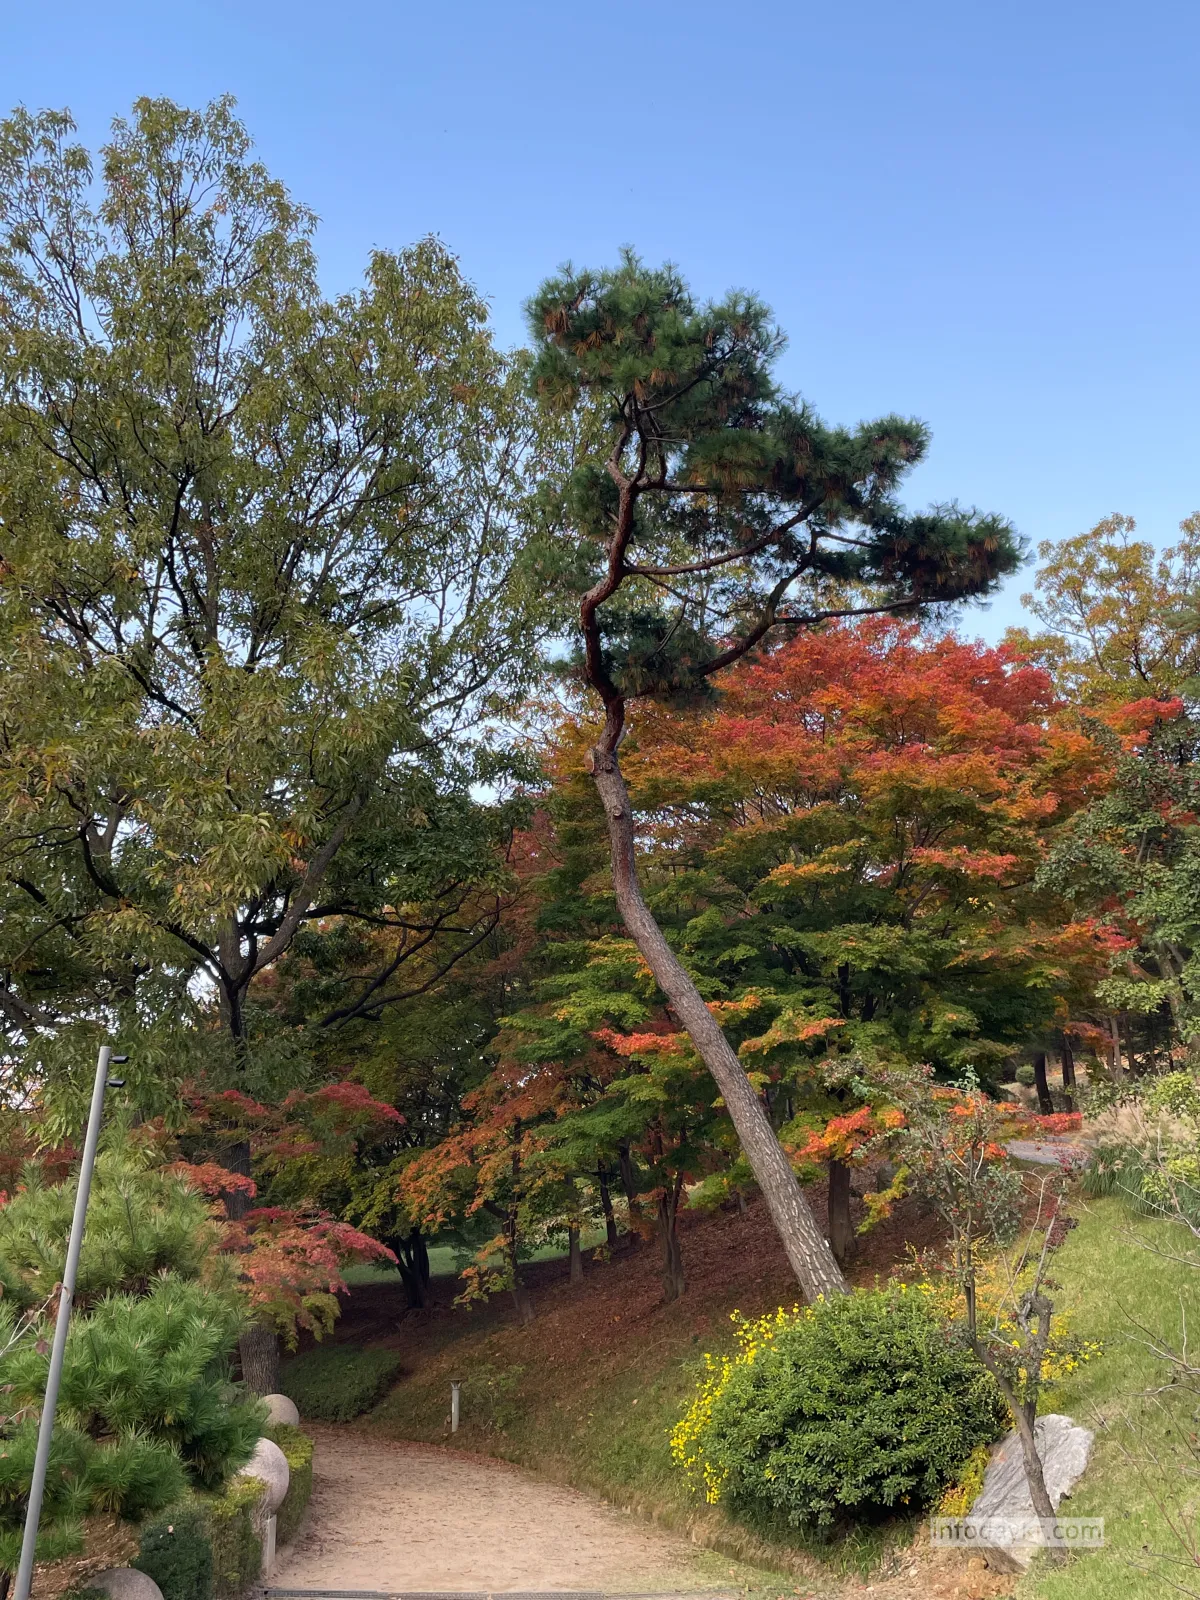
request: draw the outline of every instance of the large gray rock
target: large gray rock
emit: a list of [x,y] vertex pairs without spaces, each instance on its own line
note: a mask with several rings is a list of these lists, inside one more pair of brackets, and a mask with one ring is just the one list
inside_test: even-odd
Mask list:
[[290,1471],[284,1453],[277,1444],[267,1438],[260,1438],[249,1461],[240,1471],[238,1476],[253,1477],[262,1481],[266,1487],[264,1510],[272,1515],[278,1508],[286,1495],[290,1479]]
[[292,1426],[299,1426],[300,1418],[297,1406],[294,1401],[285,1395],[276,1393],[264,1396],[268,1409],[270,1424],[282,1424]]
[[162,1592],[156,1582],[146,1574],[132,1568],[111,1568],[86,1578],[87,1587],[101,1590],[113,1600],[163,1600]]
[[[1036,1419],[1035,1437],[1049,1496],[1056,1512],[1063,1498],[1070,1495],[1088,1465],[1095,1434],[1061,1414],[1052,1414]],[[970,1511],[971,1520],[986,1519],[993,1522],[1022,1521],[1034,1516],[1019,1437],[1014,1430],[993,1451],[982,1489]],[[989,1543],[983,1547],[990,1565],[1000,1571],[1023,1572],[1029,1566],[1037,1545]]]

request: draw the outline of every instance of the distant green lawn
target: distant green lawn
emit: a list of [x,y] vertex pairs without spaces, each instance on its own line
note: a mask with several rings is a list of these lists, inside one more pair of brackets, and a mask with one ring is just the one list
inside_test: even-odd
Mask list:
[[[1049,1395],[1044,1411],[1063,1411],[1098,1432],[1090,1469],[1069,1504],[1072,1512],[1105,1517],[1106,1548],[1074,1558],[1057,1572],[1039,1561],[1017,1590],[1020,1600],[1154,1600],[1174,1592],[1200,1593],[1200,1570],[1163,1562],[1155,1556],[1181,1557],[1181,1551],[1155,1498],[1165,1492],[1189,1529],[1196,1529],[1197,1483],[1179,1475],[1190,1459],[1180,1448],[1177,1422],[1194,1431],[1196,1406],[1177,1396],[1175,1413],[1168,1419],[1141,1397],[1143,1391],[1164,1381],[1163,1369],[1147,1349],[1138,1325],[1179,1343],[1182,1307],[1192,1330],[1200,1321],[1200,1272],[1139,1247],[1138,1240],[1176,1251],[1184,1241],[1170,1226],[1133,1217],[1117,1198],[1090,1202],[1055,1260],[1053,1274],[1063,1287],[1055,1297],[1082,1336],[1104,1339],[1105,1353]],[[1144,1477],[1148,1443],[1166,1469],[1157,1492]],[[1136,1419],[1132,1432],[1123,1419]]]
[[[435,1277],[457,1276],[472,1258],[471,1252],[455,1245],[434,1245],[429,1248],[430,1274]],[[397,1269],[388,1263],[365,1263],[347,1268],[343,1276],[349,1286],[393,1281],[399,1277]],[[536,1262],[566,1258],[567,1252],[565,1244],[549,1243],[532,1252],[521,1254],[522,1261]],[[605,1242],[605,1232],[598,1230],[583,1234],[581,1245],[584,1250],[594,1249]]]

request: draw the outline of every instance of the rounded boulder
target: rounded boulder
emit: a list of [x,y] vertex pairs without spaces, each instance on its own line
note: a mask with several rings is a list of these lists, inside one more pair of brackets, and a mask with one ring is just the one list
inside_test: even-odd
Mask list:
[[264,1398],[268,1408],[269,1422],[273,1425],[299,1426],[300,1420],[298,1409],[294,1401],[284,1394],[267,1394]]
[[162,1591],[154,1580],[140,1570],[125,1567],[106,1569],[100,1573],[87,1577],[86,1587],[100,1590],[112,1600],[163,1600]]
[[272,1515],[278,1508],[286,1495],[290,1479],[290,1472],[286,1458],[279,1446],[264,1436],[257,1441],[253,1455],[237,1476],[253,1477],[260,1480],[266,1485],[265,1508]]

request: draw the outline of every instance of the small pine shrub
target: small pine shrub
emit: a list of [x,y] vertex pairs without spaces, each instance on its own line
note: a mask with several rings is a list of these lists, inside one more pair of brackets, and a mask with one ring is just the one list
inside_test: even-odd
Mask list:
[[395,1352],[363,1349],[342,1345],[316,1348],[287,1363],[282,1372],[281,1390],[296,1403],[302,1419],[314,1421],[346,1422],[372,1408],[384,1396],[401,1367],[401,1359]]
[[282,1450],[289,1466],[289,1484],[287,1493],[276,1514],[277,1524],[276,1533],[277,1545],[289,1543],[294,1536],[303,1518],[311,1497],[313,1474],[313,1441],[298,1428],[278,1423],[268,1428],[266,1433]]
[[974,1450],[1004,1430],[1007,1412],[991,1377],[950,1331],[931,1296],[918,1288],[891,1286],[883,1290],[860,1291],[751,1322],[739,1321],[737,1354],[723,1359],[706,1357],[707,1371],[692,1405],[671,1436],[672,1455],[710,1502],[724,1500],[741,1519],[771,1527],[782,1523],[810,1531],[829,1530],[836,1524],[875,1521],[892,1512],[928,1505],[953,1481]]
[[165,1600],[212,1600],[214,1590],[213,1555],[208,1519],[200,1502],[190,1501],[171,1507],[143,1529],[134,1566],[158,1583]]
[[1014,1078],[1017,1083],[1028,1088],[1034,1087],[1036,1080],[1034,1069],[1031,1064],[1023,1063],[1015,1068]]

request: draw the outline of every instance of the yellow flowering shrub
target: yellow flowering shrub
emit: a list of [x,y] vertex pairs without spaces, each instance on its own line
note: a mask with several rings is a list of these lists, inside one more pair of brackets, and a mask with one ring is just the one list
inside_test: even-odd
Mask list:
[[929,1286],[895,1284],[748,1319],[734,1312],[735,1348],[729,1355],[707,1354],[695,1395],[669,1436],[672,1459],[709,1503],[725,1501],[736,1516],[819,1527],[931,1503],[960,1472],[971,1452],[1000,1434],[1006,1414],[995,1384],[944,1319],[937,1292]]

